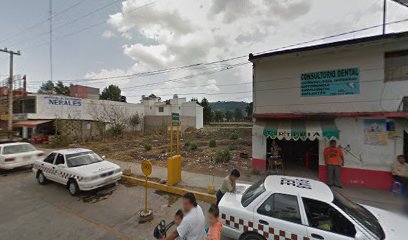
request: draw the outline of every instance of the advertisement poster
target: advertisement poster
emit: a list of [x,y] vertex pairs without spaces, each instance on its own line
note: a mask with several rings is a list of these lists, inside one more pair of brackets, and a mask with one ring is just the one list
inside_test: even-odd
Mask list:
[[386,120],[384,119],[365,119],[364,122],[364,128],[365,144],[370,145],[377,145],[375,146],[382,145],[387,145],[387,141],[388,135],[386,127]]
[[300,77],[301,79],[301,97],[327,96],[350,95],[360,94],[360,81],[359,68],[348,68],[346,69],[340,69],[323,71],[306,73],[302,73]]

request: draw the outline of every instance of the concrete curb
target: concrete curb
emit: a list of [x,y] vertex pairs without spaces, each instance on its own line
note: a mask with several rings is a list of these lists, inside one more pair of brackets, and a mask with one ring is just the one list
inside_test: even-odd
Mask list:
[[[203,201],[214,204],[216,203],[216,196],[214,195],[209,194],[191,190],[183,188],[161,184],[156,182],[148,181],[148,187],[149,187],[162,191],[182,196],[186,193],[189,192],[193,193],[197,199],[198,200]],[[127,176],[122,176],[122,181],[123,181],[131,185],[134,185],[145,186],[145,179]]]

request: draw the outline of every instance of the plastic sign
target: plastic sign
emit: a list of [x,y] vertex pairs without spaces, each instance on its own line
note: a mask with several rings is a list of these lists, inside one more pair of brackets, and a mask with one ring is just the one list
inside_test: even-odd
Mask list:
[[150,176],[152,172],[152,163],[151,165],[150,161],[146,160],[143,160],[141,166],[142,171],[145,176]]
[[301,85],[301,96],[304,97],[330,96],[347,95],[354,95],[360,93],[360,72],[359,68],[348,68],[346,69],[339,69],[323,71],[316,72],[302,73],[300,77]]

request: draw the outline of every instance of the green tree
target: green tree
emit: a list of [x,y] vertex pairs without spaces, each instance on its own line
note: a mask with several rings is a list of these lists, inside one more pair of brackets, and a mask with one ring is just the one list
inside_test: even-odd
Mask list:
[[246,108],[246,111],[248,118],[251,118],[253,113],[253,102],[252,102],[248,104]]
[[64,95],[69,96],[70,94],[70,89],[69,87],[64,85],[62,81],[58,81],[56,85],[54,87],[55,93],[59,95]]
[[225,117],[227,121],[232,121],[234,117],[234,113],[232,111],[228,111],[225,113]]
[[243,113],[241,109],[239,108],[235,108],[234,113],[234,119],[237,121],[239,121],[243,119]]
[[38,93],[43,94],[51,94],[53,93],[55,89],[53,88],[55,87],[54,83],[50,80],[46,81],[48,82],[43,82],[40,87],[38,91]]
[[215,121],[220,122],[224,120],[225,114],[221,111],[216,111],[215,114]]
[[210,104],[206,98],[203,98],[200,104],[203,108],[203,115],[204,123],[206,123],[206,124],[210,122],[211,122],[212,118],[212,112]]
[[105,100],[118,101],[122,101],[121,89],[116,85],[109,85],[109,86],[104,88],[100,96],[100,99]]

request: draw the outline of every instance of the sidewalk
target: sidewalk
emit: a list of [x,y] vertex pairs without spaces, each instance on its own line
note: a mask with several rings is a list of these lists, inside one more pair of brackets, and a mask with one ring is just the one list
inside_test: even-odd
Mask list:
[[[380,208],[396,212],[401,212],[403,207],[403,203],[402,199],[395,196],[390,192],[386,191],[352,187],[345,187],[342,189],[334,188],[333,190],[341,193],[355,202]],[[217,190],[225,177],[221,177],[197,173],[182,171],[182,182],[177,186],[193,189],[198,191],[207,192],[207,188],[214,180],[214,188]],[[109,160],[121,166],[124,169],[130,167],[132,171],[132,173],[138,176],[143,176],[141,169],[140,163],[131,163],[114,160]],[[165,180],[167,179],[167,168],[153,166],[153,170],[150,178]],[[250,182],[242,181],[237,181],[240,183],[245,183],[250,184],[260,179],[265,176],[259,175],[253,175]]]

